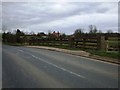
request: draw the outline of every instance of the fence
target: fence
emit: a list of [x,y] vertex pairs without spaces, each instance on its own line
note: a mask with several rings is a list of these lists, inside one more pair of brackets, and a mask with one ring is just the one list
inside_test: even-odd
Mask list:
[[108,37],[106,41],[107,45],[106,44],[107,51],[119,51],[120,46],[119,42],[120,43],[119,39],[120,41],[120,37],[116,37],[110,36],[112,37]]
[[106,48],[105,43],[104,45],[105,41],[105,36],[102,36],[98,35],[100,36],[96,35],[85,35],[78,38],[72,37],[62,39],[60,38],[48,39],[50,38],[41,38],[43,39],[35,37],[31,37],[29,40],[29,44],[32,45],[43,45],[56,46],[60,46],[74,48],[88,49],[103,50]]
[[68,47],[71,48],[78,48],[83,49],[98,50],[113,51],[119,51],[119,42],[120,38],[117,36],[107,36],[107,39],[105,35],[88,35],[84,34],[86,35],[82,35],[78,38],[73,37],[63,38],[40,38],[33,36],[30,37],[25,40],[25,42],[29,44],[30,45],[36,45],[51,46],[62,46],[64,48]]

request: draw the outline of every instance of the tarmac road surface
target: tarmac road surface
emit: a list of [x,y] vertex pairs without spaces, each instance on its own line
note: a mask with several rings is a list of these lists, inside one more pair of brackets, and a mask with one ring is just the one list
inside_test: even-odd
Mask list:
[[49,50],[32,48],[24,47],[13,46],[3,45],[2,56],[2,87],[5,88],[118,88],[118,65],[106,62],[100,61],[95,60],[78,56],[68,54],[60,52],[52,51]]

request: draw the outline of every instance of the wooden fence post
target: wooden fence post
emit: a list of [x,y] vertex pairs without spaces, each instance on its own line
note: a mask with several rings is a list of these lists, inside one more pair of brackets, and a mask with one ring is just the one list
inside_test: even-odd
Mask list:
[[85,49],[86,45],[86,38],[84,36],[83,41],[83,47],[81,48]]
[[105,50],[108,51],[109,47],[108,40],[106,40],[106,44],[104,45],[106,45]]
[[106,51],[106,46],[107,44],[105,40],[105,36],[98,36],[97,44],[97,48],[98,50],[102,50]]
[[69,39],[69,46],[71,49],[74,45],[74,39],[75,38],[71,37]]

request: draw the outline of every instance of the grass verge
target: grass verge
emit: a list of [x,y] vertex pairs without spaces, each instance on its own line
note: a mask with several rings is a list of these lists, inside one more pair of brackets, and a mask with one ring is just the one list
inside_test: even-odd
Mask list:
[[109,52],[105,51],[95,50],[88,50],[90,51],[86,51],[88,52],[92,55],[96,55],[104,57],[115,58],[116,59],[120,58],[120,52],[118,51],[107,51]]

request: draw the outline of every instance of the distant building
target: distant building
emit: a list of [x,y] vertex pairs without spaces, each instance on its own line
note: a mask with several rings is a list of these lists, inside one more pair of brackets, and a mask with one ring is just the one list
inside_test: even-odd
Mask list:
[[60,35],[59,31],[57,32],[56,33],[55,31],[51,34],[57,37],[61,36]]

